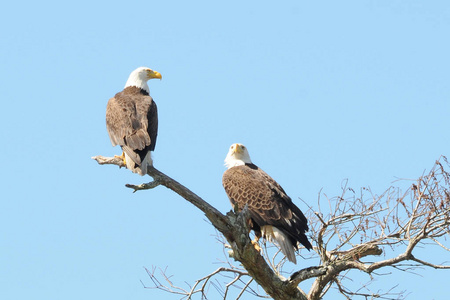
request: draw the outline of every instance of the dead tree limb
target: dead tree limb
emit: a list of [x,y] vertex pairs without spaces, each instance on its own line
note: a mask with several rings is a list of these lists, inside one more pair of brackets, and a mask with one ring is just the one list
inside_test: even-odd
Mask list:
[[[223,234],[231,246],[232,250],[231,254],[233,258],[241,263],[248,272],[251,277],[272,297],[276,299],[306,299],[305,293],[284,278],[282,278],[275,273],[260,254],[254,247],[248,235],[247,220],[249,218],[248,211],[244,210],[238,213],[228,212],[226,216],[221,213],[208,203],[187,188],[155,168],[151,166],[148,170],[148,175],[152,177],[155,183],[141,185],[136,189],[134,185],[126,185],[136,191],[147,185],[155,186],[160,185],[170,189],[201,210],[216,229]],[[114,157],[110,158],[99,156],[92,158],[101,164],[111,164],[123,167],[123,162]]]
[[[320,194],[316,209],[310,207],[309,212],[310,230],[315,246],[310,256],[319,260],[321,265],[307,268],[295,272],[287,279],[282,276],[283,261],[276,263],[265,255],[266,259],[253,247],[248,234],[247,222],[249,215],[246,209],[238,213],[230,212],[224,215],[197,195],[176,181],[154,168],[149,168],[148,174],[153,178],[152,182],[140,185],[126,185],[135,191],[154,188],[161,185],[171,189],[203,212],[215,228],[226,238],[230,249],[229,254],[246,269],[243,273],[232,267],[218,270],[198,280],[188,292],[176,287],[166,278],[169,284],[164,287],[167,291],[190,297],[195,293],[204,293],[206,284],[211,278],[219,273],[234,271],[235,276],[226,287],[224,294],[225,299],[228,292],[228,287],[241,280],[241,276],[250,276],[239,296],[248,288],[253,278],[273,299],[302,299],[317,300],[323,298],[332,286],[346,298],[360,297],[367,298],[402,299],[403,293],[396,293],[389,289],[383,294],[371,292],[367,284],[363,284],[353,292],[345,286],[349,270],[356,270],[372,276],[378,276],[374,271],[387,267],[408,271],[423,266],[439,269],[450,269],[449,262],[432,262],[424,258],[418,258],[413,254],[418,244],[429,247],[431,243],[445,252],[450,252],[448,241],[450,234],[450,175],[446,170],[449,166],[446,157],[440,157],[428,174],[424,174],[403,193],[397,188],[390,187],[380,195],[375,194],[368,188],[362,188],[358,194],[344,182],[341,196],[328,199],[325,195]],[[121,159],[97,156],[93,158],[100,164],[112,164],[122,167],[123,163]],[[309,278],[315,278],[307,295],[298,287],[299,283]],[[153,277],[155,285],[161,284]],[[322,200],[323,195],[327,200]]]

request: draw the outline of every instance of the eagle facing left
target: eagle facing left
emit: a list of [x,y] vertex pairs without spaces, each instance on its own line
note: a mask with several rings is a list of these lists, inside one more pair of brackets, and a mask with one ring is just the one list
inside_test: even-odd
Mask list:
[[113,98],[109,99],[106,110],[106,126],[111,142],[113,146],[120,145],[123,151],[121,156],[128,169],[143,176],[147,173],[147,167],[154,165],[150,154],[155,148],[157,136],[158,124],[157,106],[151,97],[147,81],[156,78],[163,78],[160,73],[145,67],[140,67],[132,72],[129,77],[123,91],[116,94]]

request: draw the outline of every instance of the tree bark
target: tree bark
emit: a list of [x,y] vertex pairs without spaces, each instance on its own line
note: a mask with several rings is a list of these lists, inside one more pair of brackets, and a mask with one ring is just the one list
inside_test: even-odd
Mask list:
[[[133,185],[127,184],[127,188],[132,188],[135,192],[139,190],[150,189],[160,185],[170,189],[201,210],[216,229],[223,234],[231,246],[232,250],[230,254],[235,260],[239,261],[242,265],[260,286],[273,298],[279,300],[290,300],[294,299],[307,300],[306,294],[290,281],[277,275],[255,248],[249,237],[249,231],[246,224],[249,217],[248,211],[245,209],[239,213],[235,213],[231,211],[224,215],[219,211],[183,185],[151,166],[148,170],[148,175],[153,178],[153,182],[139,185]],[[124,167],[123,161],[117,157],[109,158],[97,156],[92,158],[100,164],[112,164]]]

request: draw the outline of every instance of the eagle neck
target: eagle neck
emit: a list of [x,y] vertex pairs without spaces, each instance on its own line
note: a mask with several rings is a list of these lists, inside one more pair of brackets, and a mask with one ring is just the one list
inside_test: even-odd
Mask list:
[[135,86],[128,86],[130,87],[125,87],[124,92],[127,93],[140,94],[148,96],[150,94],[145,90]]
[[138,77],[139,76],[135,76],[132,73],[126,83],[125,88],[130,87],[136,87],[145,91],[149,94],[150,94],[149,87],[147,83],[147,80],[144,80]]

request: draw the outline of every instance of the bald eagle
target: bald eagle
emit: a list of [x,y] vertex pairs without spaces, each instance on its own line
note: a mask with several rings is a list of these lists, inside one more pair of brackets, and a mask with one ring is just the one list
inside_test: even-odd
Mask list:
[[158,123],[157,107],[150,94],[147,80],[155,78],[162,78],[161,74],[146,67],[140,67],[133,71],[130,75],[123,91],[118,93],[108,101],[106,111],[106,126],[111,142],[113,146],[120,145],[123,151],[121,157],[128,169],[143,176],[147,173],[147,167],[153,165],[150,151],[154,151],[157,137]]
[[302,212],[292,201],[280,185],[265,172],[252,163],[247,148],[241,144],[233,144],[230,148],[225,160],[225,164],[228,169],[224,172],[222,180],[224,188],[228,196],[233,207],[237,207],[240,212],[247,204],[250,215],[250,228],[254,230],[257,238],[262,237],[277,244],[289,261],[296,263],[295,251],[298,250],[298,243],[302,244],[308,250],[312,249],[312,245],[308,240],[305,234],[308,229],[307,219]]

